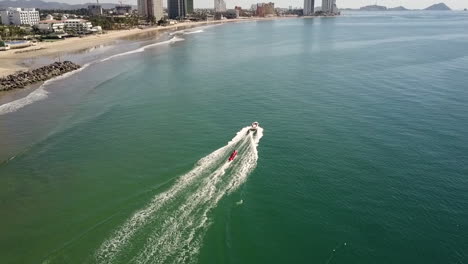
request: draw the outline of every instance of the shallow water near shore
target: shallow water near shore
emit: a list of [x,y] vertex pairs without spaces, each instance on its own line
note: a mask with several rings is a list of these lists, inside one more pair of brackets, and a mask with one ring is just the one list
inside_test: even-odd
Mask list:
[[[141,40],[115,50],[111,46],[81,55],[84,63],[94,62],[81,71],[46,85],[47,97],[0,116],[0,242],[0,263],[463,263],[467,261],[468,180],[467,176],[468,130],[468,75],[468,15],[461,12],[392,12],[387,14],[354,13],[334,18],[298,19],[232,24],[167,34],[162,38]],[[257,134],[247,133],[247,127],[252,121],[259,121],[262,128]],[[240,152],[232,164],[226,160],[235,148]]]

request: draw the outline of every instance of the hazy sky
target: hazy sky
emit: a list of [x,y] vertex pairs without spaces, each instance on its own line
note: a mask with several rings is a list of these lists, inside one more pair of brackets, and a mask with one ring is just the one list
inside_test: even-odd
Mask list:
[[[411,9],[421,9],[436,3],[443,2],[453,9],[459,9],[468,8],[468,0],[337,0],[338,7],[347,8],[345,7],[353,8],[357,8],[362,6],[374,4],[383,5],[390,7],[400,6],[401,5]],[[292,6],[295,7],[303,7],[303,0],[225,0],[228,8],[232,8],[236,5],[246,8],[250,7],[253,4],[259,2],[274,2],[275,6],[284,7]],[[195,8],[208,7],[212,8],[214,4],[214,0],[194,0]],[[73,4],[93,2],[96,0],[43,0],[46,1],[55,1]],[[122,0],[123,3],[128,4],[136,4],[137,0]],[[100,2],[117,3],[120,1],[118,0],[100,0]],[[322,1],[320,0],[315,0],[316,6],[320,6]],[[167,0],[163,0],[163,2],[167,2]]]

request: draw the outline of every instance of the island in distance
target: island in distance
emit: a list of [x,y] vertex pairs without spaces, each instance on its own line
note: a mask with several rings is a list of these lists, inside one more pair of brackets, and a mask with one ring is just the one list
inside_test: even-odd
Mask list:
[[[411,9],[408,9],[402,6],[400,6],[392,8],[387,8],[386,6],[374,5],[367,5],[369,6],[365,6],[358,9],[350,9],[352,8],[342,9],[345,10],[366,11],[411,11]],[[438,3],[440,4],[435,4],[428,7],[422,10],[437,11],[447,11],[452,10],[444,3]]]
[[440,4],[435,4],[425,9],[425,10],[442,11],[448,11],[452,9],[447,6],[447,5],[443,3],[438,3]]

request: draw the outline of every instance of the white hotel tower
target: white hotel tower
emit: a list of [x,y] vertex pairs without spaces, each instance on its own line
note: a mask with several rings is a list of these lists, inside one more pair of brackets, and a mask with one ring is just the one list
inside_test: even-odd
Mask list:
[[226,4],[224,0],[214,0],[214,8],[215,12],[225,12],[227,11],[226,6]]
[[6,10],[2,11],[0,11],[1,20],[2,24],[7,25],[28,25],[32,26],[38,24],[39,22],[39,12],[37,11],[33,8],[7,8]]

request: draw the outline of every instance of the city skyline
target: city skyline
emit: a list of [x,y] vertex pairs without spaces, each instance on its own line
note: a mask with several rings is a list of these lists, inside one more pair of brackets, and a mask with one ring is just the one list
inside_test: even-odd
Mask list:
[[[376,4],[390,7],[403,6],[410,9],[422,9],[434,4],[442,2],[444,3],[453,9],[459,9],[468,8],[468,2],[465,0],[420,0],[418,1],[406,0],[337,0],[337,6],[340,8],[358,8],[363,6]],[[251,5],[263,1],[249,0],[228,0],[226,3],[227,8],[231,9],[235,6],[250,7]],[[290,6],[303,8],[304,0],[275,0],[275,6],[280,7],[288,7]],[[194,0],[194,8],[213,8],[213,0]],[[92,0],[43,0],[46,1],[53,1],[71,4],[83,4],[96,2]],[[122,4],[128,4],[137,5],[137,0],[124,0]],[[101,3],[114,3],[118,4],[120,0],[100,0]],[[321,1],[315,1],[315,6],[321,6]],[[167,7],[167,3],[163,2],[164,6]]]

